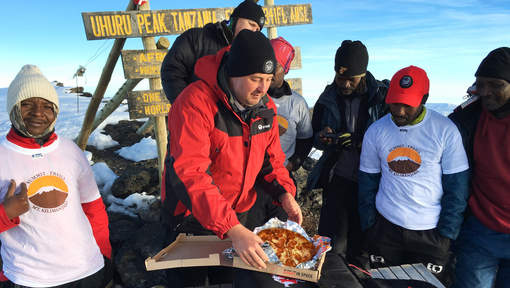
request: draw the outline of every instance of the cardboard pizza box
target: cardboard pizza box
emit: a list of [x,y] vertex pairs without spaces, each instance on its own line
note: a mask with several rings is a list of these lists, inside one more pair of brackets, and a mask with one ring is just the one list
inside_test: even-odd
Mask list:
[[154,256],[146,259],[145,264],[148,271],[172,268],[206,266],[219,266],[234,267],[272,274],[314,282],[318,282],[325,256],[324,253],[319,261],[315,270],[300,269],[292,267],[276,265],[268,263],[266,269],[258,269],[246,264],[237,256],[233,260],[225,257],[222,252],[226,249],[232,247],[232,242],[228,239],[222,240],[213,235],[209,236],[188,236],[184,234],[179,234],[175,241]]

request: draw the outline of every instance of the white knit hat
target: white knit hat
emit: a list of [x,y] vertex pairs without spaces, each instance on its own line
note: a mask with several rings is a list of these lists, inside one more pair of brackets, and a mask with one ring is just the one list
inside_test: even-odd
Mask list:
[[14,106],[24,100],[35,97],[43,98],[55,104],[58,112],[59,105],[58,94],[53,86],[42,73],[36,65],[24,65],[13,81],[11,83],[8,88],[7,99],[7,113],[10,114]]

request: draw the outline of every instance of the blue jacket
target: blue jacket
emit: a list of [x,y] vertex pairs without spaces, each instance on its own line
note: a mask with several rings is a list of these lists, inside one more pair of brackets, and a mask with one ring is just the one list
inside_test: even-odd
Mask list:
[[[314,132],[314,147],[324,152],[312,170],[307,180],[307,190],[323,187],[327,184],[328,174],[336,161],[338,154],[333,147],[326,147],[319,139],[319,133],[325,126],[329,126],[337,133],[341,131],[345,124],[345,111],[341,109],[342,105],[339,105],[337,87],[333,80],[333,83],[327,86],[315,104],[312,121],[312,125]],[[385,101],[386,94],[389,84],[388,80],[379,81],[375,79],[371,73],[367,71],[366,75],[367,91],[365,94],[366,99],[364,106],[367,110],[368,116],[363,127],[359,127],[354,136],[357,143],[362,143],[363,135],[371,124],[386,114],[388,111]]]

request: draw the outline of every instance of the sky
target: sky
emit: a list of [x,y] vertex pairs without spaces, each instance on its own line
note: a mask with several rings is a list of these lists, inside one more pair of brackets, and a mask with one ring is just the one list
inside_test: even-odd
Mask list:
[[[510,46],[510,1],[476,0],[435,0],[345,1],[275,0],[275,5],[311,3],[313,24],[278,27],[278,36],[282,36],[295,46],[301,46],[302,56],[302,69],[289,71],[287,78],[303,78],[303,95],[311,107],[326,85],[332,82],[334,75],[334,57],[336,50],[344,39],[360,40],[367,46],[369,57],[368,69],[378,79],[390,79],[396,71],[410,65],[419,66],[427,71],[431,84],[429,102],[436,102],[458,104],[464,101],[465,91],[475,80],[474,74],[480,62],[491,50],[503,46]],[[86,91],[93,93],[114,40],[87,40],[80,12],[124,11],[129,1],[112,0],[64,1],[16,0],[3,2],[4,12],[0,20],[0,64],[0,88],[6,88],[24,64],[36,64],[50,81],[57,80],[68,86],[85,86]],[[150,5],[153,10],[228,7],[235,7],[240,1],[213,0],[203,1],[175,1],[151,0]],[[106,96],[112,96],[125,80],[120,59],[115,68]],[[144,49],[140,38],[129,38],[123,49]],[[74,74],[81,64],[87,69],[83,77],[73,78]],[[148,86],[145,79],[134,90],[147,90]],[[167,35],[168,39],[173,42],[177,35]]]

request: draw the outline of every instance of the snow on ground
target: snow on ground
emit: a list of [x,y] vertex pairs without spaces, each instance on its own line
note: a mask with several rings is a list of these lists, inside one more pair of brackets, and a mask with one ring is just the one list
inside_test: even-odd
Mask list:
[[90,165],[93,165],[94,163],[92,160],[93,154],[89,151],[85,151],[83,152],[88,161]]
[[119,143],[111,138],[111,137],[112,136],[101,133],[93,133],[89,138],[87,144],[90,145],[95,146],[98,150],[102,150],[119,145]]
[[152,203],[158,200],[157,197],[150,195],[146,195],[145,192],[141,193],[135,193],[124,199],[118,198],[112,195],[111,188],[118,176],[102,161],[91,166],[94,173],[96,182],[103,198],[108,207],[106,211],[120,213],[133,217],[137,217],[137,214],[142,210],[147,211]]
[[131,160],[136,162],[146,160],[153,159],[158,157],[157,150],[156,141],[150,137],[146,137],[139,142],[133,145],[128,147],[123,147],[115,152],[125,159]]
[[154,195],[148,195],[144,192],[142,193],[135,193],[130,195],[124,199],[117,198],[112,195],[108,195],[108,200],[111,204],[107,209],[108,212],[112,212],[121,213],[133,217],[137,217],[137,215],[141,210],[147,211],[154,202],[159,200]]
[[118,176],[110,169],[106,163],[102,162],[97,162],[99,163],[96,163],[91,167],[94,173],[95,179],[96,182],[100,191],[103,196],[109,195],[111,192],[111,187]]

